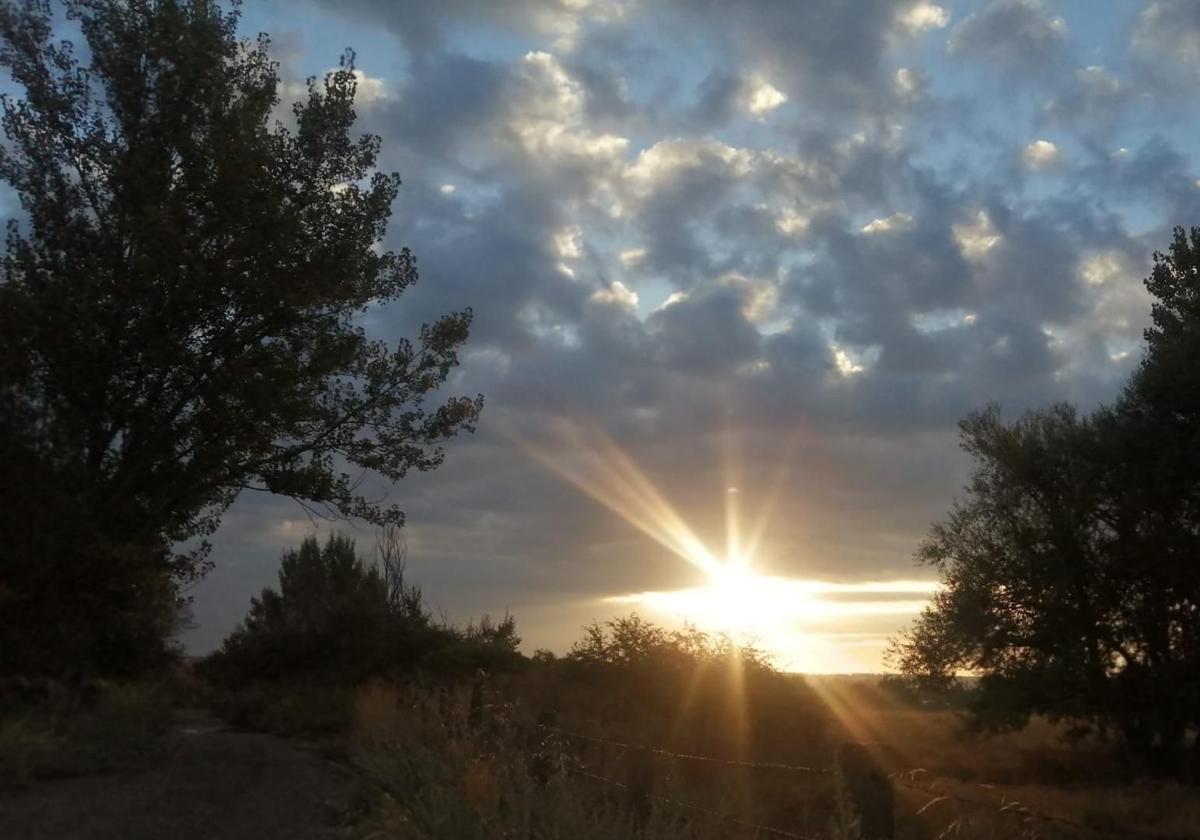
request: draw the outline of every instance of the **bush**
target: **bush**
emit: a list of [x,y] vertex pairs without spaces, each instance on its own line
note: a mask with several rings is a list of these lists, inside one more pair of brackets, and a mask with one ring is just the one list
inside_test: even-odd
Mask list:
[[393,549],[382,548],[378,564],[357,557],[353,540],[334,534],[322,548],[312,536],[282,556],[278,592],[269,588],[253,601],[246,619],[204,664],[202,671],[223,686],[242,686],[255,682],[295,682],[349,687],[375,677],[425,670],[443,673],[465,673],[477,670],[512,670],[524,661],[516,649],[520,641],[511,615],[496,623],[486,618],[463,629],[436,623],[423,605],[421,590],[404,581],[403,557]]
[[22,786],[30,782],[35,776],[42,775],[45,768],[51,766],[51,759],[59,745],[51,733],[36,726],[27,719],[0,723],[0,787],[15,785]]
[[259,683],[220,693],[215,696],[213,704],[215,712],[235,726],[268,732],[284,736],[321,736],[344,732],[349,725],[350,715],[351,691],[342,687],[325,687],[302,684],[283,686],[277,684]]
[[567,771],[564,759],[546,755],[547,745],[536,740],[505,703],[491,706],[485,719],[471,725],[471,713],[464,692],[419,681],[403,689],[376,684],[361,690],[356,699],[353,727],[357,765],[379,789],[375,808],[359,829],[362,837],[385,837],[433,840],[485,840],[496,837],[577,837],[601,840],[676,838],[680,840],[715,840],[723,835],[719,824],[705,818],[689,817],[655,802],[641,820],[623,798],[613,798],[613,791]]
[[170,726],[172,709],[164,690],[157,686],[144,684],[109,684],[102,693],[94,709],[72,718],[63,733],[82,755],[86,762],[97,769],[108,769],[138,761],[151,751],[158,739]]
[[119,684],[95,681],[90,687],[91,705],[84,703],[85,695],[70,693],[60,686],[52,694],[48,702],[24,709],[19,715],[11,711],[7,720],[0,720],[0,784],[24,785],[33,779],[73,776],[138,766],[152,753],[169,727],[172,707],[165,691],[154,684]]
[[[587,626],[584,636],[563,659],[538,663],[548,682],[542,689],[546,706],[589,726],[618,727],[627,737],[657,743],[673,750],[732,756],[745,750],[761,759],[806,764],[825,760],[830,748],[828,710],[803,680],[776,671],[758,649],[724,634],[710,635],[693,627],[671,631],[633,615]],[[792,734],[785,745],[777,735],[784,730]]]

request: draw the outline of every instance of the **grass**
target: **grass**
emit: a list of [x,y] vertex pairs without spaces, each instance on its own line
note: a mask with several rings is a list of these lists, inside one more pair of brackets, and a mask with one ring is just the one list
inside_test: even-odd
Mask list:
[[140,766],[154,751],[168,728],[171,717],[170,701],[162,687],[152,684],[106,684],[100,685],[93,705],[86,705],[60,687],[51,693],[45,704],[34,708],[8,709],[0,722],[0,786],[25,786],[35,779],[74,776]]
[[318,737],[338,735],[345,732],[350,724],[350,708],[353,697],[352,690],[334,686],[320,686],[305,683],[292,685],[260,684],[214,693],[211,703],[216,713],[233,725],[288,737]]
[[[654,799],[643,810],[627,790],[594,780],[592,774],[627,784],[638,775],[622,751],[561,742],[537,734],[531,709],[521,697],[519,682],[473,706],[470,687],[416,682],[402,687],[376,684],[361,688],[352,699],[348,739],[353,760],[380,790],[375,805],[359,829],[362,838],[571,838],[732,838],[756,836],[736,824]],[[888,773],[913,766],[903,763],[921,757],[929,767],[911,778],[930,791],[896,788],[897,840],[1034,838],[1052,840],[1098,836],[1082,827],[1036,820],[1030,812],[1057,815],[1080,825],[1193,838],[1200,823],[1200,796],[1184,785],[1127,783],[1112,762],[1097,766],[1098,744],[1074,752],[1060,740],[1058,727],[1040,720],[1029,731],[993,738],[965,738],[953,712],[860,706],[853,727],[845,726],[843,706],[837,737],[858,738],[871,731],[876,759],[893,761]],[[656,756],[647,766],[654,796],[825,840],[860,839],[859,817],[831,777],[800,777],[701,765]],[[620,724],[610,718],[608,734],[617,736]]]
[[[949,829],[954,837],[1095,837],[1090,831],[1028,817],[1028,812],[1057,816],[1084,826],[1183,838],[1200,837],[1200,794],[1194,786],[1132,778],[1103,742],[1095,740],[1070,745],[1065,739],[1066,728],[1038,718],[1022,731],[990,736],[967,734],[955,713],[943,711],[868,708],[840,704],[839,721],[853,739],[867,742],[885,769],[932,792],[897,787],[898,813],[902,815],[903,836],[915,838],[935,837]],[[991,803],[989,808],[958,801],[955,797]]]
[[522,721],[517,707],[502,703],[476,704],[474,716],[467,689],[424,684],[403,688],[375,685],[361,689],[354,702],[351,742],[355,762],[381,791],[375,809],[360,829],[363,838],[421,838],[425,840],[468,840],[500,837],[566,840],[625,838],[707,840],[730,836],[728,827],[702,815],[690,814],[655,801],[640,803],[615,786],[608,786],[582,775],[580,766]]

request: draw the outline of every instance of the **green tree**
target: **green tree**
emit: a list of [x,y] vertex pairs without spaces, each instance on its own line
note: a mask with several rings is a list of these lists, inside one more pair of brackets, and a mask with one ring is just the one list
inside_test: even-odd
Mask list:
[[[482,399],[456,397],[426,404],[458,363],[457,351],[467,337],[471,312],[453,313],[423,327],[417,340],[375,341],[361,327],[361,314],[394,300],[418,278],[413,255],[379,248],[400,179],[374,170],[381,139],[353,136],[355,84],[352,54],[322,80],[310,79],[290,129],[274,119],[281,82],[265,36],[247,43],[236,36],[237,14],[205,0],[66,0],[66,21],[81,32],[88,57],[80,60],[69,42],[57,40],[52,4],[30,0],[0,4],[0,62],[24,94],[3,97],[0,176],[20,197],[20,216],[10,222],[0,285],[0,670],[117,670],[135,667],[160,650],[178,588],[207,569],[207,536],[242,489],[280,494],[335,515],[397,525],[403,513],[363,494],[360,476],[369,470],[391,481],[441,463],[443,441],[476,422]],[[174,547],[187,540],[200,547],[180,553]]]
[[938,568],[943,586],[911,630],[894,643],[892,655],[902,673],[941,682],[962,671],[981,675],[979,690],[971,696],[977,725],[1018,726],[1037,713],[1120,734],[1125,744],[1166,770],[1179,769],[1188,730],[1200,725],[1200,566],[1200,373],[1194,363],[1200,343],[1200,229],[1176,230],[1170,253],[1157,255],[1146,286],[1155,299],[1144,359],[1115,404],[1081,417],[1074,408],[1061,404],[1005,424],[994,407],[961,423],[963,446],[977,464],[965,494],[918,548],[917,561]]

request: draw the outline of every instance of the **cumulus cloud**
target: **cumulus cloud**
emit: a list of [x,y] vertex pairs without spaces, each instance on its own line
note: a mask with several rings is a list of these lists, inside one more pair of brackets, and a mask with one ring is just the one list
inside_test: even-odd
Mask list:
[[951,55],[991,63],[1015,74],[1044,73],[1053,69],[1062,61],[1067,29],[1066,19],[1056,14],[1041,0],[993,0],[984,9],[965,18],[952,29],[947,46]]
[[1022,160],[1028,168],[1036,170],[1045,169],[1059,162],[1062,155],[1061,151],[1055,143],[1042,139],[1038,139],[1027,144],[1022,151]]
[[556,56],[543,51],[531,51],[524,56],[513,81],[518,89],[511,97],[513,110],[509,117],[508,126],[525,152],[546,162],[564,163],[615,162],[621,158],[628,144],[628,139],[608,132],[594,130],[586,124],[584,94],[581,84],[569,74]]
[[[992,399],[1012,412],[1053,400],[1109,400],[1135,361],[1148,304],[1139,280],[1170,223],[1200,217],[1199,173],[1184,150],[1192,125],[1141,103],[1157,95],[1120,55],[1096,54],[1088,32],[1038,0],[996,0],[980,6],[898,0],[772,4],[713,0],[701,14],[682,0],[613,4],[572,0],[317,1],[323,17],[300,24],[317,47],[331,22],[361,36],[360,119],[383,139],[382,166],[405,178],[385,245],[413,248],[422,278],[395,307],[369,313],[363,324],[371,336],[393,340],[446,311],[472,306],[476,319],[454,390],[487,395],[479,435],[454,442],[444,467],[403,484],[414,574],[458,616],[513,608],[530,643],[562,649],[603,596],[679,585],[679,562],[543,471],[505,436],[511,428],[550,446],[555,418],[581,417],[619,442],[708,539],[721,541],[721,432],[738,431],[748,475],[773,476],[791,446],[804,466],[780,480],[781,511],[764,538],[764,562],[781,575],[906,576],[907,558],[929,521],[943,512],[966,467],[954,445],[956,419]],[[219,571],[200,593],[200,620],[226,630],[239,613],[228,609],[268,582],[298,516],[284,501],[241,500],[216,540]],[[1153,2],[1127,19],[1134,56],[1161,42],[1190,74],[1187,4]],[[954,60],[949,70],[925,48],[943,37]],[[1019,167],[1054,166],[1063,178],[1020,177]],[[967,61],[982,63],[987,73],[959,73]]]
[[896,213],[889,216],[875,219],[863,226],[862,232],[866,234],[881,234],[890,232],[910,229],[913,225],[913,217],[906,213]]
[[760,75],[754,74],[743,82],[741,97],[742,106],[752,115],[760,119],[787,102],[787,96]]
[[1002,236],[996,229],[986,211],[980,208],[966,220],[952,226],[955,239],[966,258],[974,260],[982,259],[1002,241]]
[[1194,82],[1200,75],[1200,7],[1188,0],[1154,0],[1147,4],[1138,16],[1132,37],[1133,47],[1143,60],[1152,65],[1151,72],[1155,75],[1178,78],[1180,74],[1188,81]]
[[943,7],[924,0],[920,0],[901,12],[899,19],[901,25],[911,32],[918,33],[933,29],[942,29],[949,23],[950,13]]
[[590,300],[601,305],[612,306],[630,312],[636,311],[639,300],[638,294],[624,285],[621,281],[614,281],[606,287],[598,289],[590,295]]
[[1121,119],[1135,102],[1137,97],[1131,86],[1098,64],[1078,68],[1061,84],[1058,91],[1045,102],[1042,108],[1042,116],[1049,123],[1067,128],[1109,130],[1117,127]]

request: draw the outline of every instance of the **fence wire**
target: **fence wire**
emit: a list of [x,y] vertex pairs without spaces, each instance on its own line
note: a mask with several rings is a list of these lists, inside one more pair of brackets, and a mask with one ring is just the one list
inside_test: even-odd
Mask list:
[[[720,822],[729,823],[762,834],[794,840],[822,840],[810,835],[804,835],[764,824],[753,823],[685,801],[673,799],[661,795],[649,793],[645,795],[647,799],[676,808],[698,813]],[[569,772],[618,789],[629,790],[629,785],[605,777],[580,768],[570,768]]]
[[543,725],[544,730],[567,738],[603,744],[626,750],[645,752],[681,760],[710,763],[735,767],[766,769],[797,773],[828,775],[833,773],[832,768],[821,768],[773,762],[757,762],[704,755],[680,753],[657,747],[620,741],[563,730],[555,727]]
[[949,791],[936,789],[929,785],[923,785],[911,780],[913,774],[920,771],[910,771],[889,776],[894,786],[924,793],[934,798],[920,808],[918,814],[940,801],[948,800],[1012,815],[1028,820],[1034,820],[1062,826],[1096,835],[1131,838],[1142,840],[1183,840],[1180,835],[1167,835],[1148,833],[1130,829],[1114,828],[1093,825],[1071,818],[1037,811],[1014,799],[998,803]]
[[[1036,820],[1102,836],[1133,838],[1140,840],[1181,840],[1180,836],[1156,834],[1127,829],[1100,827],[1070,818],[1037,811],[1015,800],[998,803],[917,784],[912,778],[916,770],[888,776],[894,786],[922,792],[935,798],[920,808],[922,812],[941,800],[951,800],[1028,820]],[[774,762],[759,762],[676,752],[659,747],[615,740],[562,729],[541,723],[538,729],[569,739],[607,745],[618,749],[644,752],[680,760],[702,762],[731,767],[754,768],[813,775],[833,775],[834,768],[815,767]],[[649,794],[649,798],[677,807],[687,809],[775,836],[811,840],[818,839],[772,827],[745,822],[693,804]],[[576,773],[624,790],[628,785],[579,769],[572,769]]]

